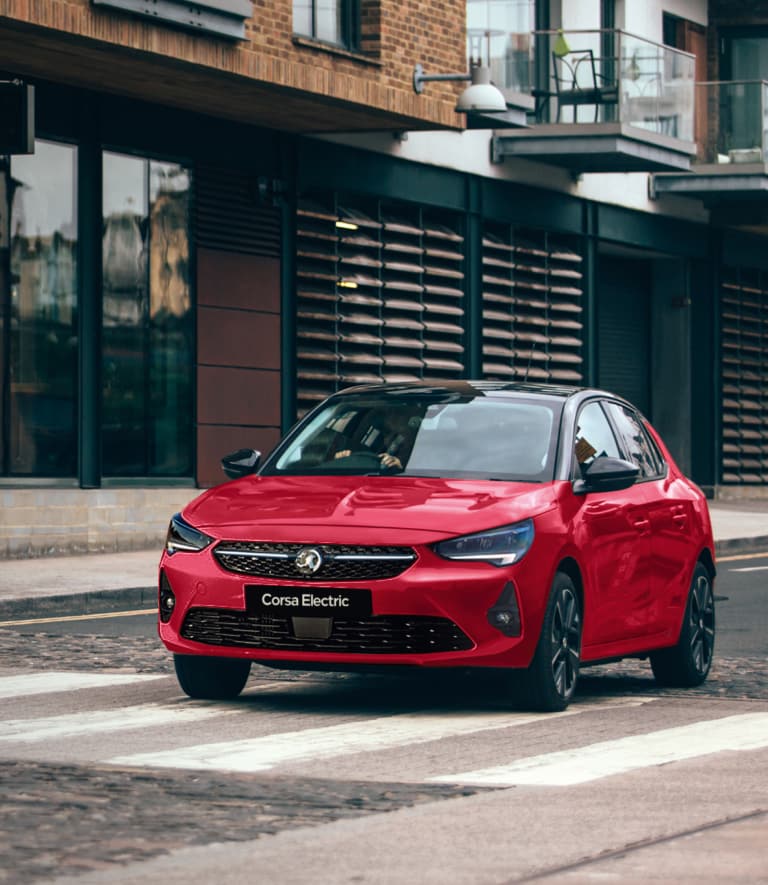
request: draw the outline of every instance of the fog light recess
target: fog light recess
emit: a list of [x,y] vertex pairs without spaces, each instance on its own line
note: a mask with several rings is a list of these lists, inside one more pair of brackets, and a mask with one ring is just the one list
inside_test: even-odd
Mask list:
[[488,621],[490,625],[505,635],[511,637],[521,636],[521,624],[520,613],[514,586],[512,582],[507,582],[497,602],[487,613]]
[[164,623],[169,621],[176,605],[176,599],[166,575],[163,570],[160,577],[159,594],[159,601],[158,605],[160,620]]

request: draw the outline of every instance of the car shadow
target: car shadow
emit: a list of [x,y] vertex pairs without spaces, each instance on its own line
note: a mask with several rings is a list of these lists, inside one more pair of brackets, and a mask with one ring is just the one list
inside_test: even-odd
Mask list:
[[[355,674],[274,670],[254,665],[250,679],[240,697],[231,703],[260,712],[282,713],[328,713],[351,717],[416,712],[459,712],[474,713],[494,711],[525,712],[531,711],[518,699],[518,687],[513,673],[504,671],[412,672],[405,674]],[[657,689],[649,668],[647,678],[640,673],[601,673],[596,669],[581,676],[571,707],[592,702],[655,694]]]

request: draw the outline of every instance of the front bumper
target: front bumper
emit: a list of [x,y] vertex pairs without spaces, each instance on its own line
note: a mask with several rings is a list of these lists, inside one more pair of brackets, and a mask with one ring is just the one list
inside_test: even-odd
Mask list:
[[[371,615],[327,618],[295,618],[248,611],[245,588],[256,584],[283,594],[317,590],[318,581],[261,579],[225,571],[208,548],[200,553],[178,552],[161,560],[161,584],[172,590],[176,602],[168,620],[159,622],[159,634],[166,647],[175,653],[237,657],[266,662],[287,662],[307,666],[400,665],[431,667],[528,667],[541,627],[551,576],[537,566],[533,550],[517,564],[502,569],[486,563],[447,561],[426,547],[415,547],[419,559],[397,577],[368,581],[321,582],[323,588],[371,590]],[[511,635],[508,621],[503,631],[495,621],[500,606],[511,606],[519,615],[519,635]]]

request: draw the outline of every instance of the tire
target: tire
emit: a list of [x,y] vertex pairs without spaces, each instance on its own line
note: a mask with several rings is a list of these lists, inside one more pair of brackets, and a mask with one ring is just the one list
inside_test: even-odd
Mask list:
[[191,698],[216,700],[231,699],[239,695],[246,683],[250,672],[251,662],[247,660],[192,655],[174,654],[174,662],[177,679],[182,690]]
[[715,633],[715,607],[711,576],[706,567],[699,561],[694,571],[678,642],[675,646],[655,652],[650,655],[650,662],[655,679],[659,685],[670,687],[692,687],[702,684],[706,679],[711,667],[714,649]]
[[566,709],[575,692],[579,671],[582,627],[581,606],[577,591],[571,578],[563,572],[558,572],[553,581],[541,632],[533,659],[529,667],[521,676],[521,700],[528,709],[549,712],[556,712]]

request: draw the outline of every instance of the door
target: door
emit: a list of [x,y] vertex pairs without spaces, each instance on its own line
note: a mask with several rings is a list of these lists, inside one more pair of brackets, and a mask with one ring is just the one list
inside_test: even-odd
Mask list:
[[[621,491],[586,493],[574,520],[579,547],[590,551],[589,561],[584,563],[587,576],[585,583],[584,643],[586,656],[597,658],[620,653],[618,642],[644,635],[647,629],[650,594],[651,555],[650,528],[645,490],[641,483]],[[624,457],[610,424],[603,404],[596,400],[585,405],[579,415],[575,452],[576,457],[575,478],[579,478],[579,471],[600,457]]]

